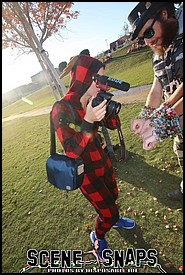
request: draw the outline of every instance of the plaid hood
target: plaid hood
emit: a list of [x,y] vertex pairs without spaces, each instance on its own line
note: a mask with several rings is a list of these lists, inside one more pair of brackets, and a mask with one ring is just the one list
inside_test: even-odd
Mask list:
[[70,81],[69,88],[67,92],[63,98],[66,100],[70,100],[71,103],[77,105],[75,104],[79,105],[80,104],[79,100],[85,93],[88,89],[92,83],[92,78],[94,74],[98,72],[101,67],[105,67],[105,64],[98,60],[98,59],[85,55],[80,55],[79,57],[72,68],[70,72]]

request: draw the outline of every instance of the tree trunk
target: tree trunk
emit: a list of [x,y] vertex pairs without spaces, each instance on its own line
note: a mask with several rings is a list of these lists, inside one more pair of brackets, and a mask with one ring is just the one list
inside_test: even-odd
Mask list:
[[56,93],[56,89],[54,88],[52,83],[51,80],[50,76],[47,70],[44,65],[43,61],[39,55],[39,53],[35,52],[35,53],[40,64],[45,75],[46,80],[48,83],[54,95],[56,102],[58,99],[58,97]]
[[[60,93],[61,97],[66,93],[66,88],[65,86],[59,78],[59,76],[56,71],[53,65],[49,59],[39,40],[37,38],[31,26],[27,21],[18,3],[19,2],[14,2],[13,5],[19,15],[25,31],[27,35],[30,42],[30,45],[34,52],[35,52],[38,59],[40,63],[42,68],[44,68],[44,72],[46,72],[46,70],[44,66],[43,67],[43,62],[46,66],[47,70],[47,80],[53,93],[55,97],[56,100],[57,98],[57,96],[54,90],[53,91],[51,80],[49,80],[48,75],[49,74],[54,83],[56,88],[57,88],[59,93]],[[43,61],[41,63],[40,59],[41,60]]]

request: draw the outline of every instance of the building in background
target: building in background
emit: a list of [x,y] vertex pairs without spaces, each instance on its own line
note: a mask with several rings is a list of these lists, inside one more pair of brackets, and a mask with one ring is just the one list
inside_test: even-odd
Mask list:
[[110,48],[111,52],[116,50],[116,49],[125,45],[130,42],[130,35],[125,35],[121,37],[114,41],[115,42],[110,43]]

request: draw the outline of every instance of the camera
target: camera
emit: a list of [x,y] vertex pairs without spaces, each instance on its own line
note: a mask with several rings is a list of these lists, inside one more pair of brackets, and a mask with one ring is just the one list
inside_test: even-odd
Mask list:
[[112,101],[111,99],[113,95],[109,92],[105,92],[107,91],[112,87],[120,90],[127,91],[129,90],[130,86],[130,84],[121,80],[120,80],[103,75],[95,74],[94,75],[92,78],[101,89],[96,98],[93,99],[92,103],[92,107],[94,107],[100,104],[105,99],[107,100],[107,104],[106,111],[108,115],[113,114],[113,115],[117,115],[119,112],[121,108],[121,104],[115,101]]
[[92,107],[94,107],[98,105],[106,99],[107,101],[106,106],[107,104],[106,109],[106,113],[109,115],[114,114],[112,115],[117,115],[119,112],[121,108],[121,104],[115,101],[112,101],[111,99],[113,95],[109,92],[108,92],[101,90],[97,95],[92,101]]

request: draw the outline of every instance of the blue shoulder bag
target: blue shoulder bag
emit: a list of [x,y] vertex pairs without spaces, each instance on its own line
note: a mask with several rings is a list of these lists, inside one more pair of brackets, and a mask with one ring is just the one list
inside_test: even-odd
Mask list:
[[[76,158],[78,159],[71,158],[64,154],[58,153],[56,151],[56,147],[55,132],[51,114],[52,114],[52,110],[50,113],[50,155],[46,161],[46,169],[48,182],[50,183],[59,189],[65,190],[67,191],[71,191],[75,190],[80,187],[83,181],[84,175],[84,164],[82,158]],[[62,102],[66,104],[69,108],[73,116],[73,119],[75,123],[75,117],[73,109],[71,105],[67,102],[63,100]]]

